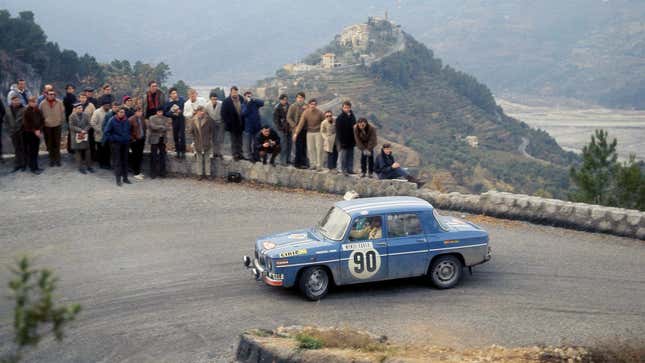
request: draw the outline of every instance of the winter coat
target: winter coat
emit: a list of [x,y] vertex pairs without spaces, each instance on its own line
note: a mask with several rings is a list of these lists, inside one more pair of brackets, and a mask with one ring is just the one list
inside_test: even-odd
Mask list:
[[385,154],[382,149],[380,154],[376,157],[374,166],[374,170],[381,179],[388,179],[393,169],[392,166],[395,161],[392,153],[389,155]]
[[261,130],[261,118],[260,114],[259,109],[264,106],[264,100],[252,98],[250,101],[246,102],[241,106],[242,112],[242,117],[244,121],[244,131],[252,135],[254,135]]
[[41,130],[44,124],[44,119],[42,113],[40,109],[36,107],[30,107],[28,106],[25,110],[23,117],[23,130],[27,132],[33,132],[37,130]]
[[72,113],[69,118],[69,126],[71,134],[71,145],[73,150],[85,150],[89,148],[89,141],[76,142],[76,135],[82,132],[87,134],[91,127],[90,121],[90,117],[85,113],[83,112],[79,114],[77,113]]
[[[185,102],[184,97],[180,97],[176,100],[171,100],[169,99],[164,105],[164,115],[167,117],[171,118],[173,120],[185,119],[183,115],[183,109]],[[179,112],[178,114],[172,113],[171,108],[176,104],[179,108]]]
[[191,119],[199,106],[205,107],[207,106],[207,102],[204,98],[200,97],[197,97],[195,102],[193,102],[189,99],[185,101],[183,109],[183,114],[186,119]]
[[[133,142],[141,139],[145,139],[146,125],[145,121],[143,117],[138,118],[134,115],[130,117],[129,116],[128,120],[130,124],[131,142]],[[141,124],[141,129],[139,126],[139,121]]]
[[282,132],[286,134],[292,130],[287,120],[287,115],[289,108],[289,104],[281,105],[279,102],[274,108],[273,117],[273,121],[276,128]]
[[100,107],[94,111],[90,120],[90,124],[94,132],[94,137],[95,141],[99,143],[102,142],[103,132],[104,126],[109,119],[107,116],[110,111],[106,111],[101,107]]
[[77,101],[77,96],[72,93],[66,93],[64,98],[63,99],[63,103],[65,111],[66,120],[69,120],[69,118],[73,111],[74,106],[73,105],[78,102]]
[[206,113],[207,113],[212,120],[213,120],[214,124],[221,124],[222,122],[221,110],[222,106],[222,102],[218,100],[216,105],[214,106],[211,101],[207,101],[205,108]]
[[306,106],[304,102],[300,103],[295,103],[289,106],[287,113],[287,121],[291,130],[294,130],[299,122],[302,114],[303,113]]
[[321,123],[321,127],[320,131],[323,139],[323,148],[325,152],[332,153],[336,142],[336,131],[335,122],[330,122],[327,118]]
[[165,100],[163,92],[159,90],[153,95],[151,95],[148,90],[143,98],[143,102],[142,107],[144,113],[144,117],[149,117],[155,114],[157,108],[165,106],[164,105]]
[[214,129],[214,121],[205,113],[201,118],[195,115],[191,118],[190,129],[190,133],[193,138],[193,151],[200,153],[208,153],[212,147],[212,141]]
[[354,133],[356,144],[359,150],[364,151],[364,150],[371,151],[376,147],[377,143],[377,132],[375,127],[368,122],[364,129],[361,130],[356,124],[354,127]]
[[353,128],[356,123],[356,119],[352,111],[348,114],[342,112],[336,119],[336,137],[337,143],[340,148],[346,149],[353,148],[356,144],[354,135]]
[[256,135],[255,142],[255,146],[256,150],[260,150],[265,142],[273,141],[276,145],[280,145],[280,138],[276,131],[272,129],[271,128],[268,136],[263,135],[261,131]]
[[103,142],[110,142],[122,144],[129,144],[131,135],[130,132],[130,123],[126,117],[119,119],[115,116],[112,116],[108,122],[105,128],[103,138]]
[[11,106],[9,106],[5,113],[4,120],[5,126],[11,135],[15,134],[22,131],[23,127],[23,116],[26,108],[21,105],[15,112],[15,117]]
[[60,100],[56,99],[55,101],[51,103],[47,100],[43,100],[39,105],[39,107],[43,113],[44,121],[46,127],[54,127],[61,126],[66,119],[64,105]]
[[325,118],[323,112],[316,108],[308,109],[303,112],[297,125],[294,133],[298,134],[306,127],[307,133],[319,133],[321,124]]
[[147,123],[148,135],[148,140],[149,144],[154,145],[159,143],[161,138],[166,139],[167,126],[171,121],[168,117],[154,115],[149,118]]
[[[241,134],[244,130],[244,121],[240,112],[239,114],[230,95],[223,102],[221,110],[221,116],[224,123],[226,131],[237,134]],[[245,102],[242,96],[239,96],[241,110]]]
[[1,99],[0,100],[0,125],[1,125],[4,119],[4,116],[6,112],[5,109],[5,107]]

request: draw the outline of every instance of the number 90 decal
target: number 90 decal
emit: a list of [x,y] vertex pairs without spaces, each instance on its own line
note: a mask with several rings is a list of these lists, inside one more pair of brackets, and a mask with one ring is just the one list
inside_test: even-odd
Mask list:
[[371,249],[363,249],[359,250],[355,250],[350,254],[348,262],[349,271],[354,278],[363,279],[367,279],[375,275],[379,271],[381,264],[381,257],[377,250]]

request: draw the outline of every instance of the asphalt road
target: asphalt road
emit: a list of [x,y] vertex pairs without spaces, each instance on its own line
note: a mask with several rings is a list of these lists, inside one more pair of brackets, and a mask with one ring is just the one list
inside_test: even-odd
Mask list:
[[[84,307],[78,321],[71,325],[62,345],[47,338],[25,361],[30,362],[216,362],[232,360],[238,334],[248,328],[298,324],[349,325],[367,329],[398,341],[445,344],[456,346],[557,344],[561,343],[590,344],[603,339],[641,337],[645,335],[645,247],[642,241],[493,219],[481,224],[490,231],[494,260],[477,268],[455,289],[438,291],[416,279],[338,288],[317,304],[303,300],[295,291],[268,287],[254,281],[241,265],[241,255],[252,252],[252,241],[259,236],[313,224],[338,197],[184,179],[148,180],[117,189],[110,174],[102,172],[97,176],[82,176],[70,167],[49,169],[39,178],[23,173],[8,175],[6,166],[0,169],[0,280],[5,287],[9,276],[7,268],[14,258],[25,252],[37,258],[38,265],[52,267],[60,277],[60,295]],[[12,305],[4,298],[0,300],[0,342],[6,346],[10,339]]]

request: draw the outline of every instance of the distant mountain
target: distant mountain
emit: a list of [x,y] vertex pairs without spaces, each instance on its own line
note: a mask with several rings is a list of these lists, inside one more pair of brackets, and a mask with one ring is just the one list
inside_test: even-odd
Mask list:
[[168,64],[173,71],[172,80],[184,79],[190,84],[234,84],[249,85],[255,80],[270,74],[283,63],[298,61],[301,56],[322,46],[343,26],[363,21],[368,15],[383,15],[387,9],[390,16],[455,68],[468,72],[487,84],[495,94],[540,97],[571,97],[612,107],[645,107],[645,25],[645,0],[543,0],[535,1],[513,0],[373,0],[298,2],[283,0],[230,2],[150,0],[115,0],[99,6],[94,2],[25,0],[0,0],[0,8],[6,8],[15,14],[23,10],[32,10],[52,40],[63,47],[94,55],[102,63],[116,58]]
[[491,189],[564,197],[569,184],[567,167],[577,159],[573,154],[564,152],[548,134],[530,128],[525,124],[509,117],[496,104],[489,89],[471,76],[453,69],[434,57],[433,52],[387,19],[371,17],[367,23],[356,24],[346,28],[326,46],[303,58],[305,63],[288,64],[276,72],[276,76],[257,82],[256,93],[271,100],[277,99],[278,95],[285,92],[292,95],[301,90],[318,99],[322,109],[331,109],[337,114],[344,99],[352,100],[357,115],[366,117],[379,128],[380,137],[406,146],[420,154],[420,174],[432,180],[432,184],[437,188],[449,191],[468,191],[479,192]]

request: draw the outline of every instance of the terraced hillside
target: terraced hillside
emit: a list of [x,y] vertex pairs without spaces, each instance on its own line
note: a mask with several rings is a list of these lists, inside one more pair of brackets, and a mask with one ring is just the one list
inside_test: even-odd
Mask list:
[[[427,48],[388,20],[378,20],[379,32],[386,23],[403,36],[404,45],[392,53],[378,47],[393,46],[388,43],[380,43],[378,37],[370,37],[370,24],[375,21],[371,18],[367,25],[367,46],[343,45],[338,39],[347,39],[348,28],[326,47],[305,58],[310,62],[319,54],[335,52],[337,59],[370,59],[356,64],[339,64],[335,69],[318,66],[299,72],[278,71],[275,76],[258,82],[258,88],[262,89],[268,99],[277,99],[278,94],[285,92],[292,95],[301,90],[338,112],[341,101],[347,99],[352,101],[357,115],[366,117],[378,126],[382,137],[409,147],[421,155],[420,174],[438,189],[477,192],[492,189],[564,197],[569,186],[567,169],[571,163],[576,161],[576,156],[566,152],[547,134],[509,117],[496,104],[488,88],[470,76],[443,65]],[[371,48],[386,56],[379,58],[370,53]],[[479,145],[473,146],[471,136],[475,136]]]

